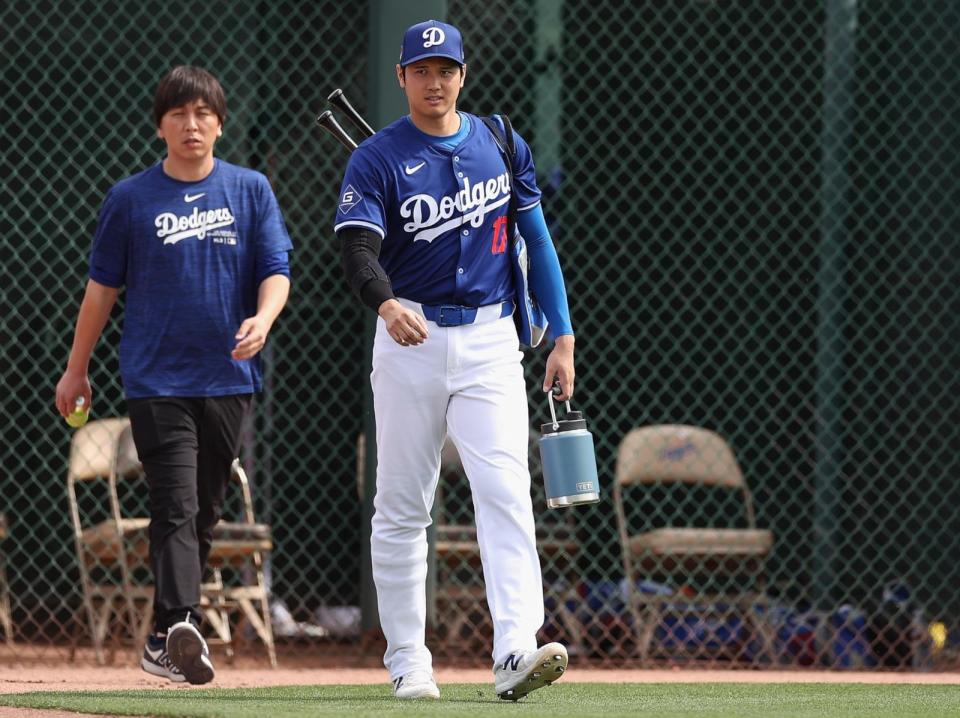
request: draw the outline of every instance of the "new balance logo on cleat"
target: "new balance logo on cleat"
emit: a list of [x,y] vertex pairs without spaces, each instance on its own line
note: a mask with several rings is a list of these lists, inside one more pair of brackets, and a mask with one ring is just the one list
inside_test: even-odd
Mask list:
[[141,659],[141,668],[152,675],[168,679],[172,682],[180,683],[186,680],[182,673],[172,664],[166,651],[164,639],[150,634],[147,639]]
[[394,692],[395,697],[399,699],[440,699],[440,692],[431,671],[412,671],[393,680]]
[[517,701],[533,691],[553,683],[562,676],[568,666],[568,655],[564,645],[557,643],[550,643],[533,652],[516,652],[511,654],[500,664],[495,667],[495,691],[500,699]]

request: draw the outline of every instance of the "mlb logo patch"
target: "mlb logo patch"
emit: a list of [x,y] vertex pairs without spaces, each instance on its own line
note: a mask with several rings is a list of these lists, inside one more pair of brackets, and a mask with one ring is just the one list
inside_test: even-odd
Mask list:
[[344,190],[340,198],[339,211],[344,214],[349,212],[363,197],[349,184]]

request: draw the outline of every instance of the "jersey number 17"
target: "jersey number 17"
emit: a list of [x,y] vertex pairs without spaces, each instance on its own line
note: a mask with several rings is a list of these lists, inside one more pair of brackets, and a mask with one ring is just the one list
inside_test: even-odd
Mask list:
[[504,253],[506,248],[507,232],[507,216],[500,216],[493,221],[493,237],[491,250],[492,254],[497,254]]

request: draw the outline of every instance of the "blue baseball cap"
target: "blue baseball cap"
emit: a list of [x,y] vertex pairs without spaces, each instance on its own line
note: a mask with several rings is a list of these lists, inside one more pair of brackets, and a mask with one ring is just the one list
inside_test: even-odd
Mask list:
[[430,57],[443,57],[451,59],[461,65],[465,64],[462,36],[457,28],[448,24],[433,20],[429,20],[409,27],[404,34],[399,64],[403,67],[422,59]]

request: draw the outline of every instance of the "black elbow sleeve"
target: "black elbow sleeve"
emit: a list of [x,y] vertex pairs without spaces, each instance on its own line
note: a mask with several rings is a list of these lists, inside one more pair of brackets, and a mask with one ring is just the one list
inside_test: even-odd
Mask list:
[[338,233],[341,243],[341,255],[343,272],[351,291],[367,306],[376,311],[383,302],[394,297],[390,281],[378,260],[381,242],[377,234],[365,229],[352,227],[345,229]]

